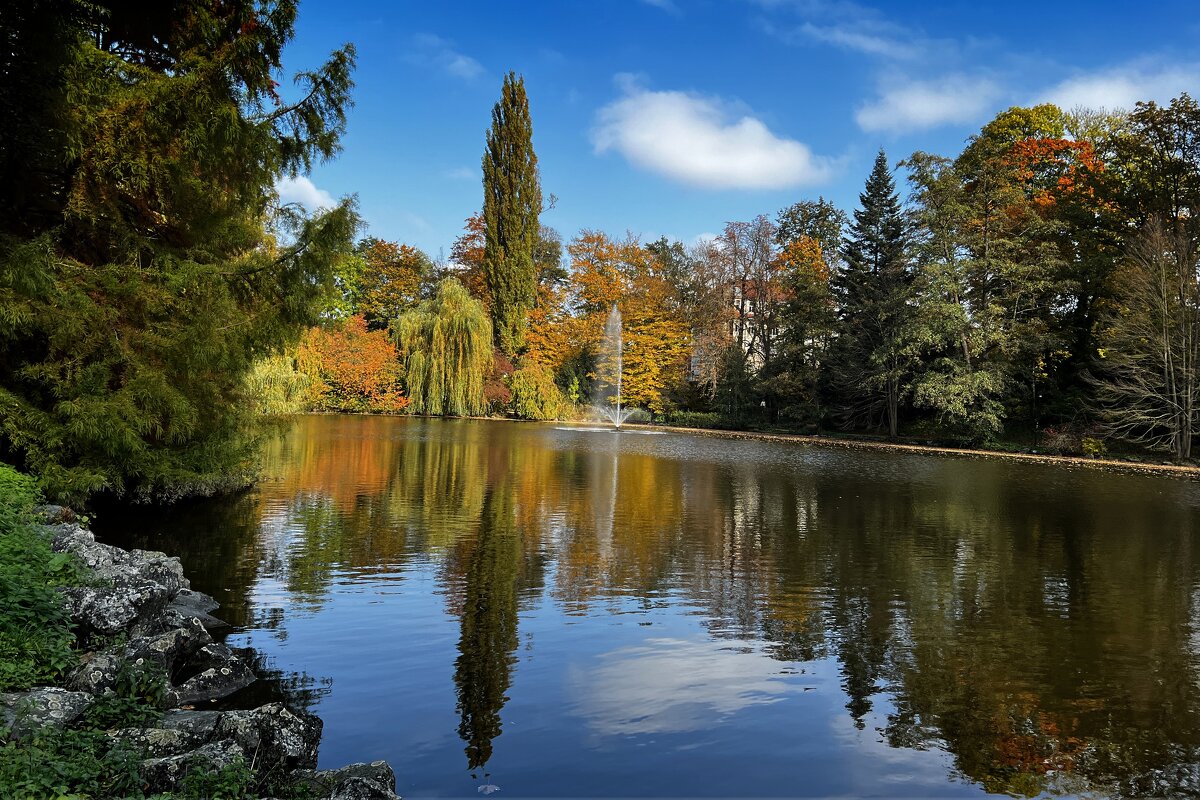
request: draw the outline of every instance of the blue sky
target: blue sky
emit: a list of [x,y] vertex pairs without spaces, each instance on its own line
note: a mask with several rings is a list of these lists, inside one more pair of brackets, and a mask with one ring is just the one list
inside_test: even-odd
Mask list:
[[1200,94],[1200,12],[1189,2],[1085,3],[946,2],[869,4],[831,0],[609,0],[541,2],[409,2],[304,0],[284,64],[289,70],[311,68],[345,41],[358,48],[357,84],[342,155],[281,190],[282,197],[316,203],[355,193],[370,234],[447,255],[464,219],[481,206],[480,158],[504,72],[512,69],[526,77],[544,191],[559,199],[541,218],[569,240],[583,228],[689,241],[720,231],[726,221],[771,214],[797,200],[824,196],[851,211],[878,147],[884,147],[893,163],[917,149],[955,155],[970,135],[1005,107],[1053,100],[1063,106],[1124,107],[1141,98],[1165,101],[1183,91]]

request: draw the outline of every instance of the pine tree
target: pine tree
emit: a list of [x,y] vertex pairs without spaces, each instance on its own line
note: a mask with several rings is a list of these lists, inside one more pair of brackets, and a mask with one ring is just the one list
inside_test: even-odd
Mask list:
[[912,358],[905,339],[911,312],[910,298],[914,276],[909,261],[907,228],[885,153],[879,151],[842,250],[843,268],[832,281],[840,309],[831,368],[848,424],[885,421],[891,438],[898,434],[899,403]]
[[536,156],[532,144],[532,127],[523,79],[510,72],[504,79],[501,99],[494,107],[483,160],[485,244],[485,275],[490,297],[495,344],[505,355],[514,356],[523,348],[526,316],[536,300],[537,284],[534,253],[539,241],[539,215],[542,209],[542,197]]
[[242,381],[257,359],[278,351],[315,320],[318,302],[331,291],[335,264],[348,253],[357,218],[348,202],[312,218],[279,207],[273,184],[281,175],[294,175],[337,153],[349,102],[354,53],[350,44],[333,54],[323,68],[298,75],[295,103],[280,95],[281,51],[294,32],[295,1],[133,4],[104,0],[33,0],[0,6],[0,109],[32,102],[29,118],[0,130],[0,283],[0,456],[37,474],[49,495],[75,501],[98,489],[150,498],[209,492],[246,480],[253,465],[253,433]]

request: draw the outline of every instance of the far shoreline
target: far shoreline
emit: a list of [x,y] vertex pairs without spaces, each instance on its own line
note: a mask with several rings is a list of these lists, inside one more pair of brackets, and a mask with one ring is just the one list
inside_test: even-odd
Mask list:
[[[1200,466],[1166,463],[1123,460],[1112,458],[1097,458],[988,449],[894,442],[861,435],[844,438],[830,435],[691,427],[637,423],[625,423],[620,427],[627,428],[745,440],[783,442],[820,447],[905,452],[953,457],[972,457],[1038,463],[1050,465],[1084,467],[1112,472],[1168,476],[1200,481]],[[389,417],[414,419],[470,420],[514,423],[568,425],[582,427],[612,427],[609,422],[578,420],[529,420],[510,417],[486,416],[436,416],[396,413],[310,411],[290,416],[344,416]]]

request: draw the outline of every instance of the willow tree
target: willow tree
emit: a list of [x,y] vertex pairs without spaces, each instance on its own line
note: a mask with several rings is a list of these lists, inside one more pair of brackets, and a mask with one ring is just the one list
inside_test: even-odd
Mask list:
[[510,72],[504,79],[500,101],[494,107],[482,163],[484,194],[483,216],[485,237],[484,260],[486,283],[491,299],[491,313],[496,346],[509,357],[514,356],[523,348],[526,316],[534,304],[537,293],[537,274],[534,255],[540,240],[539,215],[543,207],[537,160],[532,144],[532,127],[523,79]]
[[480,301],[472,297],[463,285],[452,277],[439,282],[435,296],[395,320],[391,328],[404,363],[411,411],[419,414],[465,416],[484,413],[487,409],[483,391],[485,381],[492,364],[492,329],[486,310]]
[[356,219],[349,203],[313,217],[279,207],[274,185],[283,175],[296,175],[339,151],[355,53],[348,44],[315,71],[298,74],[294,90],[281,88],[283,49],[294,33],[295,0],[135,3],[112,0],[32,0],[0,6],[0,108],[14,123],[0,127],[0,404],[0,456],[36,473],[51,496],[78,498],[100,489],[152,498],[209,492],[244,481],[254,461],[242,392],[243,378],[257,358],[277,351],[315,320],[318,302],[329,291],[336,262],[349,252]]

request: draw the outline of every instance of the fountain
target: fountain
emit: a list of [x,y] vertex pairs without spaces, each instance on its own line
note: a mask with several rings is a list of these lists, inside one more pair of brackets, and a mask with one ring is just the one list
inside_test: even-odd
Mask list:
[[597,379],[593,407],[599,416],[610,421],[618,431],[622,425],[635,411],[622,407],[621,391],[623,360],[623,347],[620,311],[615,302],[607,320],[597,366]]

